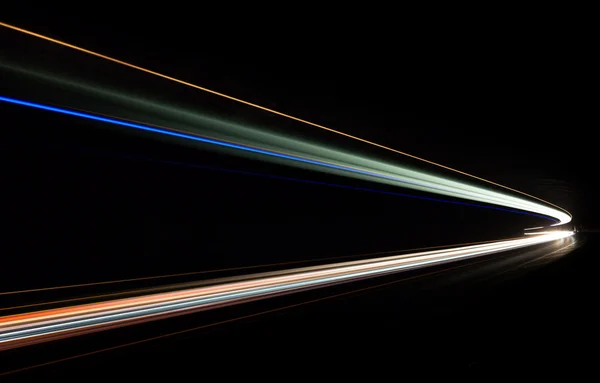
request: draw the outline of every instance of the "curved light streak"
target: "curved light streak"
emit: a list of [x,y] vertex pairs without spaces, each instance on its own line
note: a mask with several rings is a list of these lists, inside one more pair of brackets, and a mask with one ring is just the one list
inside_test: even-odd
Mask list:
[[335,163],[269,150],[199,136],[188,133],[123,121],[76,111],[0,96],[0,101],[68,115],[102,122],[143,131],[165,135],[255,154],[304,164],[332,170],[347,176],[351,175],[365,177],[370,180],[389,183],[413,189],[496,205],[502,206],[548,216],[554,218],[558,221],[555,225],[567,223],[571,220],[571,216],[561,211],[526,200],[477,187],[414,171],[404,171],[413,176],[407,177],[400,173],[394,174],[387,169],[383,171],[376,169],[360,167],[353,164],[346,164],[340,161]]
[[[325,265],[241,277],[243,281],[230,281],[202,287],[181,289],[169,292],[9,316],[0,318],[0,350],[6,349],[152,320],[310,289],[470,258],[534,245],[569,237],[574,232],[536,232],[521,239],[500,241],[491,243],[366,260]],[[521,198],[517,198],[466,184],[424,174],[410,177],[400,174],[394,174],[388,169],[363,167],[338,161],[329,161],[205,137],[141,123],[136,123],[0,96],[1,101],[103,122],[144,131],[165,135],[310,165],[378,180],[389,181],[404,187],[507,207],[555,218],[557,222],[554,226],[570,222],[572,216],[560,207],[539,198],[488,180],[348,134],[171,77],[51,38],[0,22],[2,26],[40,38],[123,65],[265,111],[440,167],[520,194],[535,199],[553,207],[544,206]]]
[[[392,184],[401,176],[407,181],[418,179],[438,188],[449,185],[466,193],[475,191],[465,184],[434,176],[363,156],[349,153],[316,143],[271,132],[260,127],[255,127],[208,116],[204,114],[170,106],[117,91],[111,91],[102,87],[92,86],[83,82],[13,65],[0,65],[4,69],[38,80],[59,90],[50,94],[62,94],[62,90],[68,89],[71,98],[76,97],[69,104],[69,110],[129,123],[138,124],[211,139],[278,153],[340,165],[358,170],[364,170],[382,175],[377,182]],[[498,194],[488,193],[485,197],[478,195],[476,199],[481,202],[499,203]],[[526,209],[516,198],[512,207]],[[366,178],[365,174],[354,172],[354,178]],[[307,163],[295,162],[294,166],[307,167]],[[117,110],[111,105],[115,102],[124,107]],[[45,105],[58,105],[57,102],[46,101]],[[446,190],[445,195],[460,197]],[[93,102],[85,101],[87,96],[92,96]],[[329,167],[328,172],[335,173],[339,171]],[[87,111],[90,106],[95,112]],[[417,187],[413,184],[413,189],[422,190]],[[32,87],[34,94],[37,87]],[[276,161],[274,156],[269,161]],[[232,154],[240,155],[241,151]],[[72,106],[74,101],[78,107]],[[386,175],[394,177],[386,179]],[[144,121],[139,120],[143,115]],[[155,121],[162,121],[158,125]],[[105,111],[100,113],[99,108]]]
[[[118,155],[117,157],[154,162],[172,165],[209,170],[221,171],[225,172],[288,181],[350,190],[394,196],[435,202],[459,205],[480,208],[502,211],[517,214],[527,215],[540,218],[547,219],[556,223],[559,222],[555,219],[547,216],[514,209],[509,209],[496,206],[483,205],[466,202],[440,199],[431,197],[401,193],[391,191],[374,189],[319,181],[276,175],[216,167],[166,160],[160,160],[127,155]],[[98,153],[104,155],[112,155],[117,156],[113,154]],[[535,228],[526,229],[523,230],[531,230]],[[85,152],[91,152],[86,150]]]
[[185,81],[157,72],[87,49],[22,28],[6,23],[0,21],[0,26],[72,49],[106,60],[140,71],[183,85],[221,97],[258,109],[330,132],[371,145],[427,163],[448,170],[506,189],[537,200],[558,209],[563,212],[562,214],[568,215],[569,219],[559,219],[560,222],[552,226],[563,224],[571,221],[571,214],[563,208],[540,198],[477,176],[422,158],[352,135],[318,124],[253,103]]

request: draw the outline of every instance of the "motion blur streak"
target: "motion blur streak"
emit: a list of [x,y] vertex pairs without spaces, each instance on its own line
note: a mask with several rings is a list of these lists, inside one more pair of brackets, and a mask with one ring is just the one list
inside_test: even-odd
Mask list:
[[[120,60],[56,39],[31,31],[2,22],[0,22],[0,26],[32,36],[97,57],[168,80],[215,95],[283,117],[305,124],[337,134],[390,151],[440,167],[508,190],[530,197],[566,212],[564,209],[540,198],[500,184],[484,179],[462,171],[445,166],[441,164],[418,157],[398,150],[370,141],[318,124],[289,115],[272,109],[237,98],[188,82],[163,74]],[[560,223],[566,223],[570,220],[568,220]]]
[[[34,292],[58,290],[91,286],[95,286],[149,280],[163,279],[175,277],[215,273],[229,271],[253,269],[259,268],[288,265],[321,261],[326,261],[371,256],[371,257],[403,252],[407,252],[421,250],[428,250],[481,244],[495,242],[497,241],[494,240],[490,241],[484,241],[427,247],[374,253],[361,254],[323,258],[319,258],[296,261],[283,262],[245,266],[212,270],[195,271],[191,272],[172,274],[150,276],[144,277],[86,283],[58,286],[31,289],[0,292],[0,296],[5,295],[25,294]],[[65,302],[70,300],[50,302],[44,302],[20,307],[26,307],[43,305],[53,303]],[[9,307],[5,308],[0,308],[1,311],[19,307]],[[90,297],[83,297],[71,300],[86,299]]]
[[528,232],[523,234],[526,235],[536,235],[547,234],[551,234],[555,232],[553,231],[540,231],[538,232]]
[[239,143],[203,137],[189,132],[175,131],[168,129],[128,122],[81,112],[0,96],[0,101],[9,103],[111,124],[122,127],[174,137],[194,142],[250,154],[285,162],[288,165],[301,164],[315,169],[345,176],[398,186],[411,189],[512,208],[551,217],[557,220],[556,224],[564,224],[571,221],[571,216],[559,210],[523,199],[497,192],[417,171],[409,170],[400,167],[363,159],[358,157],[354,160],[346,156],[327,157],[316,152],[308,154],[288,153],[284,151],[262,148]]
[[239,277],[246,279],[234,282],[216,283],[212,285],[134,297],[1,317],[0,322],[0,350],[8,349],[153,320],[235,304],[315,288],[445,263],[535,245],[566,238],[574,234],[570,231],[557,231],[548,234],[449,249],[423,252],[366,260],[325,265]]

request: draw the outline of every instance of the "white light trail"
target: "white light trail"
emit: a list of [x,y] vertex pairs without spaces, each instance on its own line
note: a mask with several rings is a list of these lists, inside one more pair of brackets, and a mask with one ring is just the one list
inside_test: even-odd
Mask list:
[[18,347],[152,320],[225,306],[310,289],[424,267],[540,244],[569,237],[574,233],[570,231],[556,231],[531,237],[447,249],[430,251],[366,260],[341,263],[244,276],[244,280],[232,281],[195,288],[189,288],[128,298],[8,316],[0,317],[0,350]]

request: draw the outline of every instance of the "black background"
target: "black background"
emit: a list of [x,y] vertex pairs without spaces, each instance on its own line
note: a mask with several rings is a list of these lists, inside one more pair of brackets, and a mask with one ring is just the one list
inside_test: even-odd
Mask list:
[[[38,9],[6,21],[143,66],[481,176],[548,200],[569,210],[583,227],[594,227],[595,144],[593,132],[596,121],[590,110],[587,53],[576,44],[549,36],[529,40],[522,37],[508,43],[494,37],[468,42],[442,41],[441,33],[407,32],[390,23],[382,26],[386,30],[363,33],[365,26],[332,28],[326,36],[312,27],[242,28],[236,33],[194,19],[137,17],[116,16],[111,12],[76,17],[48,9]],[[2,289],[7,290],[342,256],[517,236],[524,227],[545,221],[509,213],[230,172],[236,169],[358,187],[386,188],[315,173],[221,156],[144,136],[129,136],[99,124],[3,104],[4,158],[3,185],[6,248],[11,255],[3,264]],[[135,91],[162,92],[156,99],[174,99],[191,106],[206,99],[174,84],[156,82],[147,86],[115,67],[112,78],[94,78],[98,81],[130,81]],[[11,31],[1,30],[8,51],[23,49],[28,57],[40,43]],[[339,137],[289,124],[294,134],[319,138],[338,145],[374,153]],[[248,117],[246,109],[228,103],[210,101],[204,107]],[[74,56],[57,54],[55,62]],[[18,85],[3,81],[7,89],[15,89]]]

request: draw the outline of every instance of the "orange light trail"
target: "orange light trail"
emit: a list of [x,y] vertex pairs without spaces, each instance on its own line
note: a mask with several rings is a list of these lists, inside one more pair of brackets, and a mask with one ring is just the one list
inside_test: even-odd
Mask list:
[[346,292],[331,295],[306,301],[242,316],[208,324],[143,339],[118,345],[55,360],[0,373],[0,377],[54,364],[97,354],[162,339],[196,331],[260,316],[316,303],[331,300],[340,297],[377,289],[406,282],[417,279],[440,274],[481,263],[490,261],[489,258],[467,264],[451,267],[440,270],[383,283],[363,288],[351,290]]

